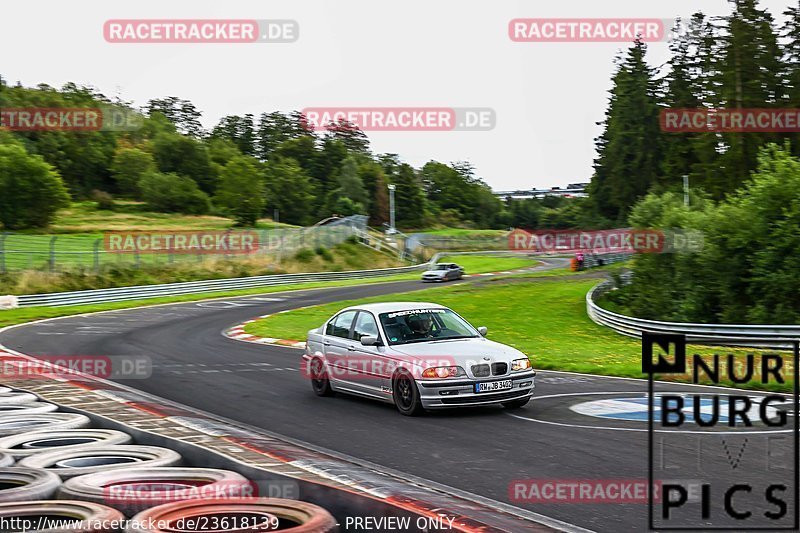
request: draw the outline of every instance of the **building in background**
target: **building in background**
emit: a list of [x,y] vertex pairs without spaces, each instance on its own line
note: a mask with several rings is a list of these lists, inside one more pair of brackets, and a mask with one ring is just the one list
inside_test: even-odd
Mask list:
[[565,188],[557,187],[553,187],[549,189],[535,189],[504,191],[494,191],[493,194],[502,199],[510,198],[515,199],[543,198],[547,196],[558,196],[568,198],[581,198],[587,196],[586,189],[590,183],[570,183]]

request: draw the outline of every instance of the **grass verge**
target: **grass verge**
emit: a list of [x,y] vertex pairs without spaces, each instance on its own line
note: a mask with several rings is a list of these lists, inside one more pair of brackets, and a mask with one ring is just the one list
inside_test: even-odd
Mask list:
[[217,298],[235,297],[320,288],[329,288],[416,279],[420,276],[416,273],[395,275],[359,280],[344,280],[332,282],[314,282],[230,291],[226,291],[143,299],[141,300],[55,307],[48,306],[24,308],[9,310],[0,310],[0,327],[24,323],[36,320],[89,313],[164,304],[198,301]]
[[[591,321],[585,312],[585,295],[598,281],[564,278],[551,278],[503,284],[501,280],[486,284],[478,291],[468,285],[460,285],[316,306],[278,314],[253,322],[245,328],[248,333],[266,337],[304,340],[308,330],[317,327],[338,310],[351,305],[366,303],[409,300],[414,301],[432,301],[452,308],[476,326],[488,326],[489,338],[518,348],[530,356],[536,368],[625,377],[645,378],[641,371],[641,346],[639,341],[618,334]],[[748,352],[744,350],[691,345],[691,352],[709,358],[715,353],[733,353],[739,358]],[[759,382],[751,381],[745,387],[787,392],[791,390],[791,381],[781,385],[771,384],[766,387]],[[726,385],[741,386],[725,381]]]
[[445,263],[451,262],[461,265],[467,274],[494,272],[525,268],[533,267],[541,263],[535,259],[524,257],[516,257],[467,255],[442,256],[438,262]]

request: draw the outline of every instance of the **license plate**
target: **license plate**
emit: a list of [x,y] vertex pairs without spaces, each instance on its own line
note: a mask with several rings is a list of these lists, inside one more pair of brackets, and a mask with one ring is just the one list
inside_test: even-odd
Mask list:
[[476,394],[477,393],[488,392],[492,392],[511,389],[513,386],[513,382],[510,380],[502,380],[504,381],[483,382],[474,384]]

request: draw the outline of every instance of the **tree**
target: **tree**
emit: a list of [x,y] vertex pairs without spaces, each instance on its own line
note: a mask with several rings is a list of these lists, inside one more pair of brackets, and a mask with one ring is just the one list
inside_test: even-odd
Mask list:
[[155,136],[152,143],[154,155],[159,171],[166,173],[177,173],[190,178],[196,182],[202,190],[208,194],[212,194],[216,186],[210,164],[208,150],[205,144],[191,137],[178,134],[161,132]]
[[389,207],[388,190],[385,176],[381,166],[377,163],[370,160],[359,165],[358,170],[358,174],[364,186],[366,192],[367,198],[371,199],[368,210],[369,214],[369,224],[373,226],[380,226],[389,221]]
[[136,147],[120,147],[117,151],[111,164],[111,173],[121,193],[137,198],[140,196],[139,182],[143,175],[156,170],[155,162],[151,154],[148,152]]
[[293,159],[274,158],[265,165],[265,174],[267,209],[268,213],[278,208],[281,221],[292,224],[301,225],[309,225],[312,221],[312,208],[314,204],[314,185],[311,179],[300,165]]
[[55,169],[40,156],[29,154],[21,144],[15,141],[5,140],[0,146],[0,223],[6,229],[42,228],[50,224],[58,209],[69,205],[69,196],[63,182]]
[[[665,96],[663,100],[667,108],[699,108],[703,106],[692,73],[698,69],[693,62],[693,38],[696,34],[695,26],[689,25],[689,31],[684,35],[680,33],[684,22],[678,21],[676,31],[680,36],[669,44],[672,56],[668,63],[669,71],[664,80]],[[680,182],[674,179],[688,174],[692,183],[698,184],[697,176],[691,174],[699,162],[696,152],[697,139],[701,133],[667,133],[664,137],[664,156],[662,162],[662,187],[667,188]]]
[[180,133],[196,137],[200,137],[204,131],[200,122],[201,112],[188,100],[181,99],[175,96],[172,96],[161,99],[155,99],[149,100],[144,109],[150,117],[158,112],[172,122]]
[[319,153],[317,149],[315,136],[307,135],[303,135],[298,137],[289,139],[283,142],[274,149],[271,153],[271,157],[285,159],[294,159],[309,176],[315,176],[318,167]]
[[287,141],[304,137],[313,139],[312,132],[307,126],[305,118],[300,112],[294,111],[288,115],[276,111],[261,114],[257,128],[256,142],[256,155],[263,161],[269,160],[276,148]]
[[254,126],[253,115],[249,114],[243,116],[231,115],[222,118],[218,124],[214,128],[210,136],[213,139],[226,139],[230,141],[245,155],[255,155],[256,151],[255,141],[256,137]]
[[354,157],[349,157],[343,161],[342,165],[337,174],[337,178],[338,188],[336,189],[337,195],[349,198],[355,203],[361,204],[365,209],[369,204],[369,200],[366,193],[363,182],[358,172],[358,166]]
[[324,136],[326,140],[335,140],[341,142],[348,151],[356,153],[369,153],[369,139],[357,125],[343,119],[338,121],[329,123],[325,128],[326,132]]
[[394,179],[394,183],[396,187],[395,195],[396,199],[396,225],[413,228],[422,226],[425,219],[425,198],[424,193],[414,170],[410,165],[404,163],[399,166],[397,174]]
[[636,228],[680,228],[694,230],[703,235],[703,248],[692,253],[636,254],[633,283],[614,293],[614,299],[635,315],[643,318],[697,322],[796,324],[800,317],[800,271],[796,264],[796,251],[800,245],[800,161],[791,156],[788,147],[771,144],[760,150],[757,169],[744,185],[717,204],[698,194],[692,196],[690,207],[684,206],[680,193],[649,194],[632,209],[629,223]]
[[[726,19],[727,25],[722,40],[719,93],[723,103],[729,109],[776,107],[784,95],[782,55],[773,26],[773,18],[768,12],[757,7],[757,0],[731,0],[735,10]],[[722,181],[718,186],[727,193],[734,190],[747,180],[756,166],[759,148],[768,142],[780,142],[781,135],[774,133],[747,133],[736,132],[722,134],[725,147],[719,161],[719,168]]]
[[[785,104],[791,108],[800,108],[800,6],[796,7],[789,7],[784,13],[786,20],[782,28],[781,34],[784,40],[783,59],[786,69],[785,77],[786,87],[786,95]],[[791,142],[791,149],[794,156],[800,155],[800,133],[790,133],[785,135]]]
[[653,70],[645,62],[646,44],[637,39],[624,58],[618,62],[618,68],[613,77],[610,101],[604,122],[605,130],[596,141],[597,155],[594,165],[595,173],[590,186],[590,191],[601,214],[618,221],[623,221],[632,205],[658,180],[662,154],[662,138],[659,122],[659,114]]
[[139,182],[142,198],[153,211],[176,212],[197,215],[209,213],[211,207],[208,195],[199,189],[196,183],[190,178],[173,173],[147,172]]
[[421,173],[428,197],[432,204],[440,211],[448,211],[458,214],[461,221],[468,221],[482,227],[490,227],[495,224],[498,215],[503,207],[501,201],[495,197],[489,186],[475,176],[473,167],[470,163],[463,161],[455,162],[448,165],[435,161],[431,161],[424,166]]
[[238,156],[233,159],[223,168],[214,202],[231,214],[238,226],[254,226],[264,209],[265,205],[263,177],[257,161],[245,156]]

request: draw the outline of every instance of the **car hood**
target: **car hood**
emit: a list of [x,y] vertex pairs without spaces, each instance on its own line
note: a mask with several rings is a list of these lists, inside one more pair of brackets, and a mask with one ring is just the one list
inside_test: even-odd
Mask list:
[[[525,357],[524,353],[512,347],[480,337],[479,338],[444,340],[389,346],[388,350],[397,354],[422,361],[426,361],[432,358],[439,359],[453,360],[455,364],[483,362],[509,362],[514,359]],[[490,361],[484,361],[487,356]]]
[[440,270],[429,270],[423,272],[423,275],[437,275],[442,276],[446,274],[446,271]]

